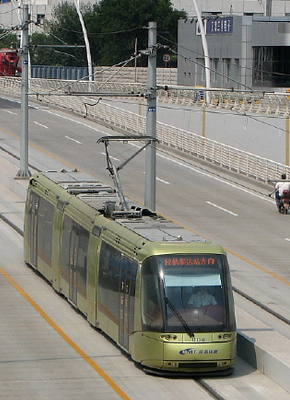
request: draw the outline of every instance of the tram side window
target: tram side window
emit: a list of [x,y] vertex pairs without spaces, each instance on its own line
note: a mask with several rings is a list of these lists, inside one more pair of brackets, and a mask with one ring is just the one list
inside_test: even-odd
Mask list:
[[129,294],[130,298],[129,309],[129,333],[133,332],[134,330],[134,326],[135,306],[135,300],[136,280],[138,268],[138,265],[134,263],[131,267],[130,287],[130,291]]
[[38,203],[38,198],[40,197],[36,195],[33,191],[29,190],[28,193],[29,199],[27,211],[27,231],[29,234],[28,238],[31,240],[31,233],[33,230],[33,217],[32,215],[35,211],[35,203],[39,204]]
[[38,256],[44,260],[50,267],[51,265],[52,241],[53,220],[54,216],[54,209],[53,205],[46,200],[40,197],[38,212],[38,227],[37,234],[38,252]]
[[118,319],[119,305],[119,283],[120,275],[121,253],[110,245],[103,241],[101,248],[100,257],[99,280],[100,289],[99,290],[99,306],[102,312],[113,315],[116,320]]
[[[105,242],[102,242],[100,256],[99,279],[99,309],[109,317],[115,321],[118,321],[120,309],[120,293],[122,292],[127,294],[129,298],[126,302],[128,309],[128,328],[129,334],[134,328],[135,295],[137,268],[137,263],[123,256],[121,252]],[[128,287],[129,292],[124,291],[124,286]]]
[[70,255],[70,247],[72,227],[73,222],[71,218],[65,216],[64,219],[62,231],[62,237],[61,258],[61,275],[63,279],[69,283],[69,276],[70,266],[72,262]]
[[155,263],[151,263],[145,260],[142,270],[141,293],[141,308],[143,328],[145,330],[160,331],[164,330],[161,301],[160,294],[159,275]]
[[79,232],[78,250],[77,263],[78,273],[77,271],[78,291],[83,297],[86,297],[86,292],[87,270],[87,255],[89,239],[89,232],[83,228],[81,228]]

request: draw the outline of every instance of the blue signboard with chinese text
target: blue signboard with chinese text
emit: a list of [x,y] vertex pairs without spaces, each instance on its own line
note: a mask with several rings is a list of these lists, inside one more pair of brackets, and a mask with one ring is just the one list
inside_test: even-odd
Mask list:
[[206,33],[207,35],[226,34],[232,34],[233,32],[233,17],[220,17],[216,18],[211,18],[207,20],[206,27]]

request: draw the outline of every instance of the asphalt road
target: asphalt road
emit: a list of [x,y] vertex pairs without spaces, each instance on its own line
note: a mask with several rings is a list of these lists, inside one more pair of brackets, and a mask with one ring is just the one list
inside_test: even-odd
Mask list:
[[[189,160],[160,150],[157,155],[157,186],[156,207],[158,211],[220,244],[224,246],[229,254],[233,282],[235,286],[290,320],[290,270],[289,266],[290,240],[289,224],[290,215],[282,215],[277,212],[274,201],[268,197],[269,188],[262,188],[254,184],[198,164],[193,160]],[[108,134],[118,134],[88,120],[40,105],[29,108],[29,155],[35,166],[43,170],[64,168],[68,169],[76,167],[112,185],[113,183],[106,168],[105,150],[103,144],[96,144],[99,138]],[[20,112],[19,104],[0,99],[0,120],[1,146],[19,154]],[[145,160],[144,151],[120,171],[120,177],[125,193],[141,202],[144,198],[144,182]],[[136,145],[113,143],[110,147],[113,162],[119,165],[136,150]],[[42,156],[45,152],[53,156],[52,163]]]

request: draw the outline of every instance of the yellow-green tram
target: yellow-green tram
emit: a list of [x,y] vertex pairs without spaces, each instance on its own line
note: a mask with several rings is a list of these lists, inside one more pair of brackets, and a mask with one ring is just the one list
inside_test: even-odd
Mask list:
[[109,336],[138,363],[159,374],[177,373],[182,374],[229,372],[235,360],[236,352],[236,328],[233,297],[226,254],[222,248],[146,209],[128,202],[129,210],[121,210],[120,201],[115,190],[81,172],[51,171],[44,173],[39,173],[30,178],[25,212],[24,235],[24,261],[40,272],[52,285],[55,290],[61,293],[78,309],[85,315],[90,324],[99,328]]

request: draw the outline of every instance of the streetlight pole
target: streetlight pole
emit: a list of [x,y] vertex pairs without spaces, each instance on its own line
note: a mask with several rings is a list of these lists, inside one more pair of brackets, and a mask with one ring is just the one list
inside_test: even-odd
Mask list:
[[[156,47],[157,29],[157,22],[149,22],[148,31],[148,61],[147,84],[147,91],[146,95],[147,99],[146,128],[146,135],[156,139],[156,75],[157,53]],[[155,211],[156,203],[156,141],[153,139],[146,149],[145,183],[145,207],[149,208],[150,210]]]
[[[194,6],[196,11],[198,22],[200,29],[202,41],[203,50],[204,54],[205,70],[205,77],[206,89],[207,89],[211,88],[210,75],[210,61],[207,42],[203,23],[201,16],[196,0],[193,0]],[[209,100],[209,91],[207,90],[206,93],[206,101],[208,104]]]
[[82,14],[80,10],[80,2],[79,0],[75,0],[75,5],[80,21],[82,28],[86,48],[87,60],[88,65],[89,81],[91,82],[93,79],[92,62],[91,58],[91,54],[89,42],[86,28]]
[[17,174],[16,178],[29,178],[31,174],[28,169],[28,59],[29,51],[28,47],[29,43],[28,34],[28,5],[23,5],[23,12],[22,35],[22,72],[21,95],[21,127],[20,150],[20,169]]

